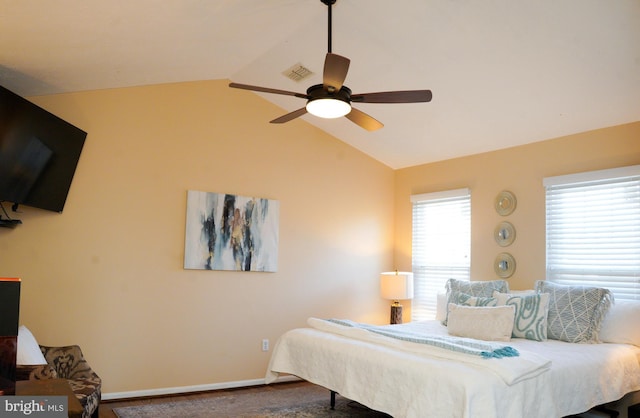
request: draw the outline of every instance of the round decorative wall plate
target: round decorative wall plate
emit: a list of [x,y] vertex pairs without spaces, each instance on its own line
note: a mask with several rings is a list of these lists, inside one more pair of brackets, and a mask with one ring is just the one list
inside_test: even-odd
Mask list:
[[495,201],[495,208],[497,213],[502,216],[506,216],[510,214],[515,210],[517,202],[515,197],[512,192],[506,191],[502,191],[496,196]]
[[494,262],[494,270],[500,278],[508,278],[512,276],[515,272],[516,266],[515,260],[511,254],[507,253],[500,253],[496,258]]
[[509,222],[502,222],[498,224],[494,230],[494,237],[499,246],[505,247],[511,245],[516,238],[516,234],[514,226]]

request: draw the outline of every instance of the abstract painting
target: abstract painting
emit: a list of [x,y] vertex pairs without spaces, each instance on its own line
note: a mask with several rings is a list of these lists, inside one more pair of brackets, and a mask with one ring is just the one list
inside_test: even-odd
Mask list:
[[241,196],[229,194],[195,191],[189,190],[187,194],[187,203],[184,269],[191,269],[249,271],[272,272],[277,271],[279,228],[279,202],[275,200]]

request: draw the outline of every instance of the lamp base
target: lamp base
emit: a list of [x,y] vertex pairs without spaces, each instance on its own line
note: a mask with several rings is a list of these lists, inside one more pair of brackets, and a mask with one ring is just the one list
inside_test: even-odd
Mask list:
[[391,306],[390,320],[390,324],[401,324],[403,323],[402,318],[402,305],[398,304],[395,304]]

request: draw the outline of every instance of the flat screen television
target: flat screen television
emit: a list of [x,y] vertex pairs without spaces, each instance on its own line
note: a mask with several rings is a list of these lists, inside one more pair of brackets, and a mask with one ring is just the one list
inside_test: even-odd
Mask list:
[[11,202],[15,212],[19,204],[62,213],[87,133],[5,88],[0,86],[0,202]]

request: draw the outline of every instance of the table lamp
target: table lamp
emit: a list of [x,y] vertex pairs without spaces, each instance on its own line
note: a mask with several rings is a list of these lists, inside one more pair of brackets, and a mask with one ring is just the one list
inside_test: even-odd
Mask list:
[[414,294],[413,287],[413,274],[409,272],[396,272],[383,272],[380,276],[380,288],[382,298],[386,299],[393,300],[391,307],[390,320],[390,324],[402,324],[402,306],[398,301],[403,300],[412,299]]

